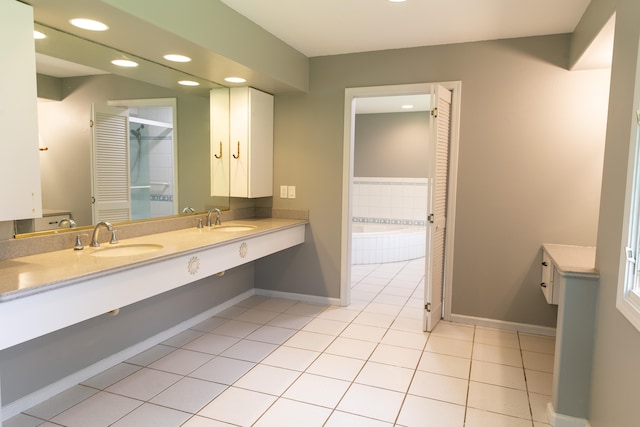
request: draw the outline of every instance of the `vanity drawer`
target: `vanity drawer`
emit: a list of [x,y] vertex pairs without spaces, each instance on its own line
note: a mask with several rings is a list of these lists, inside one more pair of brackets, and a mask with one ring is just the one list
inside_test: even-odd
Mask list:
[[542,255],[542,271],[540,287],[545,297],[546,301],[550,304],[558,304],[559,294],[559,287],[555,282],[555,278],[556,274],[554,265],[548,253],[543,250]]

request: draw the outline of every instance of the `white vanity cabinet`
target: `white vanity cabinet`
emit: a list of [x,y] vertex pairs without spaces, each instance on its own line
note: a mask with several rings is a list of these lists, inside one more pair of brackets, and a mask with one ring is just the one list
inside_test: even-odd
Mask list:
[[37,100],[35,59],[35,48],[33,34],[33,11],[31,6],[12,0],[0,0],[0,50],[3,56],[3,64],[0,68],[0,92],[4,98],[0,105],[0,127],[3,133],[0,139],[0,150],[3,154],[0,161],[0,221],[40,217],[42,213],[41,201],[40,162],[38,146]]
[[230,182],[230,197],[251,198],[273,196],[273,122],[274,100],[272,95],[249,87],[230,88],[229,113],[229,120]]
[[548,304],[558,304],[559,292],[559,286],[554,286],[555,267],[547,251],[543,249],[542,258],[542,276],[540,286],[546,300]]

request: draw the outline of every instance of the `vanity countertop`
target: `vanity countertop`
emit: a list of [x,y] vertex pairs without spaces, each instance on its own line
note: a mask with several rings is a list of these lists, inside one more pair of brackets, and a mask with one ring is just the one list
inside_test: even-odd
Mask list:
[[595,262],[596,248],[589,246],[559,245],[560,244],[544,244],[543,248],[549,255],[553,261],[559,273],[565,275],[577,274],[582,275],[598,275],[598,271],[595,267]]
[[[162,245],[162,249],[141,254],[118,257],[99,257],[91,255],[97,251],[114,246],[104,242],[98,249],[88,246],[88,238],[84,237],[85,249],[77,251],[72,248],[4,260],[0,261],[0,303],[74,284],[89,279],[94,278],[171,258],[207,248],[210,248],[308,223],[307,220],[276,218],[261,218],[256,219],[225,221],[221,227],[252,225],[255,229],[240,231],[221,231],[216,229],[221,226],[183,229],[121,240],[119,246],[147,244]],[[108,233],[107,229],[101,228],[99,233]]]

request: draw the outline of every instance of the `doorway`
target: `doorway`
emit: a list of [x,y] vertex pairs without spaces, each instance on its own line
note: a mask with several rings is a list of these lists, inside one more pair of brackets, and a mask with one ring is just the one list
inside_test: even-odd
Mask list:
[[[448,163],[448,178],[446,188],[446,218],[447,226],[444,233],[444,259],[440,262],[444,269],[442,274],[443,288],[437,291],[437,298],[444,300],[436,319],[449,319],[451,311],[451,298],[444,298],[443,295],[451,295],[453,248],[456,188],[458,148],[459,113],[461,82],[447,82],[436,84],[429,83],[357,88],[346,88],[345,93],[345,120],[343,154],[342,251],[341,270],[341,304],[345,306],[351,304],[351,295],[352,261],[354,261],[352,232],[355,223],[358,229],[360,225],[352,221],[368,222],[371,218],[354,217],[355,131],[357,104],[368,104],[372,101],[378,101],[387,97],[396,98],[405,96],[412,97],[425,97],[432,100],[438,84],[442,86],[451,96],[450,137]],[[424,153],[417,153],[425,166],[429,160]],[[426,247],[430,237],[422,237],[422,247]],[[427,220],[427,211],[420,212],[421,217]],[[421,218],[415,218],[408,221],[419,223]],[[427,265],[429,265],[429,254],[427,254]],[[427,191],[426,198],[431,197]]]

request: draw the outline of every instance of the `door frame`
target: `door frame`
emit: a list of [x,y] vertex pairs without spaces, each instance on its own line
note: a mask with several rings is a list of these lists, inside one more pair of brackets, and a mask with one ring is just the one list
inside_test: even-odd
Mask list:
[[450,81],[448,82],[437,82],[349,88],[345,88],[344,121],[343,150],[343,167],[341,243],[340,300],[341,306],[348,306],[351,301],[350,283],[351,271],[352,186],[354,163],[355,99],[359,98],[385,96],[420,94],[430,94],[432,85],[438,84],[452,91],[451,130],[449,153],[448,188],[447,201],[447,228],[445,234],[445,259],[443,301],[443,320],[451,320],[453,277],[454,242],[458,165],[461,93],[462,81]]

